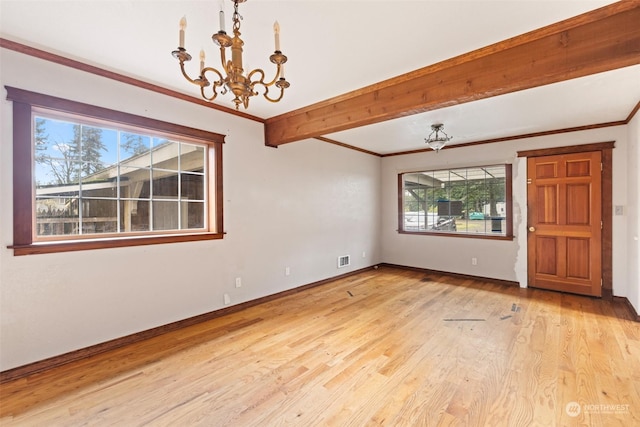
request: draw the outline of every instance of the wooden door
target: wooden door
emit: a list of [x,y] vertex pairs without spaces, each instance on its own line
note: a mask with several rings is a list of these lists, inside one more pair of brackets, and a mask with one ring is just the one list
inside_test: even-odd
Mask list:
[[529,286],[594,296],[601,296],[602,276],[602,240],[601,183],[601,151],[528,158],[528,278]]

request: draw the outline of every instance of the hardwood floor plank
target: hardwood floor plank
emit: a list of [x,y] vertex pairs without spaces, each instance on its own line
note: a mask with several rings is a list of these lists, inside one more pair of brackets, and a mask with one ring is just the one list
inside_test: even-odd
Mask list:
[[[640,425],[640,325],[633,321],[621,303],[540,290],[523,289],[496,283],[388,267],[361,273],[122,348],[0,385],[0,426],[50,425],[203,426],[389,426]],[[573,401],[578,411],[566,410]]]

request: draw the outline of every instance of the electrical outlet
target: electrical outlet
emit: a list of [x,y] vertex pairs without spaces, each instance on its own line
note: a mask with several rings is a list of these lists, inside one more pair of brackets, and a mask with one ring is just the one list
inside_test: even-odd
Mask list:
[[226,305],[230,304],[231,303],[231,299],[229,295],[225,293],[223,297],[224,303]]
[[366,253],[364,250],[362,253],[362,258],[366,258]]
[[285,276],[289,276],[290,274],[290,267],[285,267]]
[[235,284],[236,288],[240,288],[242,286],[242,282],[241,277],[237,277],[235,280]]
[[471,264],[475,266],[476,264],[477,266],[477,259],[476,257],[472,257],[471,262]]

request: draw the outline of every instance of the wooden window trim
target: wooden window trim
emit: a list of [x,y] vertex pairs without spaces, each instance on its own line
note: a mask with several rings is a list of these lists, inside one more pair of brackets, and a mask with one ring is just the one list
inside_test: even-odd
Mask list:
[[433,231],[405,231],[403,226],[404,222],[403,209],[404,211],[403,190],[403,175],[412,171],[403,172],[398,174],[398,211],[398,226],[397,231],[399,234],[446,237],[466,238],[496,240],[514,240],[513,225],[512,198],[513,191],[512,172],[512,165],[507,163],[505,166],[505,181],[508,185],[505,185],[506,212],[505,221],[506,235],[494,235],[484,234],[480,235],[471,233],[455,232],[457,233]]
[[[7,247],[14,250],[14,255],[26,255],[109,248],[219,239],[223,239],[223,197],[222,148],[224,141],[224,135],[117,111],[6,86],[7,99],[13,101],[13,227],[14,231],[13,244]],[[209,203],[209,215],[214,219],[210,223],[210,232],[159,234],[145,236],[97,237],[93,239],[50,242],[33,242],[34,221],[33,217],[32,176],[33,164],[32,131],[31,120],[33,107],[39,107],[86,117],[145,128],[180,137],[194,138],[208,144],[215,154],[209,157],[209,174],[213,174],[215,188],[210,188]]]

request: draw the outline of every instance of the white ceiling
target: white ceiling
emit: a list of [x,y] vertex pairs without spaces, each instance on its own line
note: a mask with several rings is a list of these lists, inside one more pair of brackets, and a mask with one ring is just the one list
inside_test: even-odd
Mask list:
[[[282,51],[290,58],[285,71],[291,84],[282,102],[274,104],[256,96],[246,112],[259,117],[267,118],[315,103],[506,39],[612,3],[604,0],[531,1],[517,0],[484,1],[424,0],[405,1],[347,0],[250,0],[240,5],[245,66],[263,68],[270,75],[272,69],[268,59],[274,48],[272,25],[277,18],[281,27]],[[178,45],[178,22],[183,15],[187,17],[186,47],[193,57],[191,71],[196,72],[198,52],[203,47],[207,53],[207,65],[219,67],[219,55],[209,36],[217,31],[220,3],[226,8],[228,30],[233,4],[228,0],[192,1],[110,0],[0,0],[0,36],[197,97],[199,91],[181,76],[177,62],[170,54]],[[640,65],[459,105],[325,136],[344,143],[382,154],[423,148],[431,123],[443,122],[447,133],[453,136],[452,144],[622,120],[626,119],[640,98]],[[231,97],[215,100],[219,104],[232,107]]]

